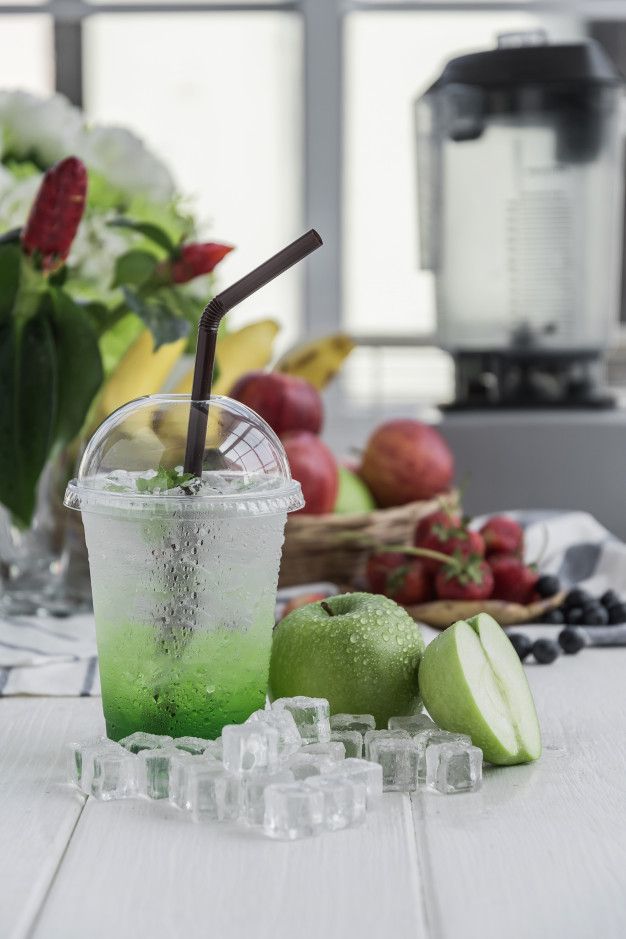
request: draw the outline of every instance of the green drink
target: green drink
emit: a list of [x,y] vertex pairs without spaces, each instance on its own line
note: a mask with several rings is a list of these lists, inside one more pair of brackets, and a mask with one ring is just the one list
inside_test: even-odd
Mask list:
[[216,738],[225,724],[241,722],[265,703],[277,581],[287,511],[303,505],[298,483],[292,482],[282,446],[269,427],[254,412],[229,399],[212,398],[205,464],[221,467],[204,471],[202,479],[189,480],[177,469],[164,468],[179,458],[189,411],[189,398],[157,396],[128,404],[109,418],[88,445],[77,479],[69,485],[65,503],[82,510],[90,563],[104,713],[109,738],[120,739],[135,731]]

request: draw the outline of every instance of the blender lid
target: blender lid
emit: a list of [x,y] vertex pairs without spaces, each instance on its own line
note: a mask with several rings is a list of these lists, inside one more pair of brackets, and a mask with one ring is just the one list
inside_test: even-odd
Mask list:
[[491,50],[460,56],[449,61],[440,76],[426,93],[437,90],[451,84],[463,84],[489,88],[504,86],[531,84],[579,84],[616,86],[623,84],[624,80],[601,45],[593,39],[579,43],[502,46]]

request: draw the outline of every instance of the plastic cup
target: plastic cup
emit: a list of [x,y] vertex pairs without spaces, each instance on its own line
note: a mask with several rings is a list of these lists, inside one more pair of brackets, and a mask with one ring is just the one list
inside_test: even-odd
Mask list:
[[190,405],[188,396],[157,395],[133,401],[112,414],[96,432],[87,447],[77,477],[68,484],[64,504],[82,512],[90,565],[104,714],[108,736],[117,741],[135,731],[215,739],[225,724],[240,723],[265,703],[279,565],[287,513],[303,506],[300,484],[292,480],[283,446],[269,426],[254,412],[229,398],[211,397],[202,479],[180,483]]

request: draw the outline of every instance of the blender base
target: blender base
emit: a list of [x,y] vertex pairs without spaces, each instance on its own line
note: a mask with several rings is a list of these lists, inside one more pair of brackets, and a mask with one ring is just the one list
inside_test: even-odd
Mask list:
[[606,410],[616,407],[616,398],[603,386],[604,366],[601,352],[594,350],[575,353],[531,350],[499,351],[455,352],[455,400],[442,406],[444,411],[493,410],[538,410],[547,409],[570,410],[577,409]]

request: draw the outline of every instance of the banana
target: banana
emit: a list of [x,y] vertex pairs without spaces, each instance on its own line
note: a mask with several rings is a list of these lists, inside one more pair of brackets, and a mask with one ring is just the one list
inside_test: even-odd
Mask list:
[[323,389],[337,373],[346,358],[356,345],[347,335],[339,333],[331,335],[296,346],[285,354],[274,366],[274,370],[286,374],[304,378],[312,384],[319,390]]
[[[216,357],[218,368],[218,376],[212,390],[214,394],[227,394],[242,375],[250,371],[264,368],[272,358],[273,342],[280,328],[279,324],[271,319],[264,319],[246,326],[238,330],[220,335],[217,346]],[[191,394],[193,367],[174,389],[174,393]]]
[[155,352],[152,334],[148,329],[144,329],[127,351],[110,377],[105,383],[94,410],[92,426],[96,426],[117,408],[135,398],[160,391],[171,370],[184,351],[187,342],[185,338],[161,346]]

